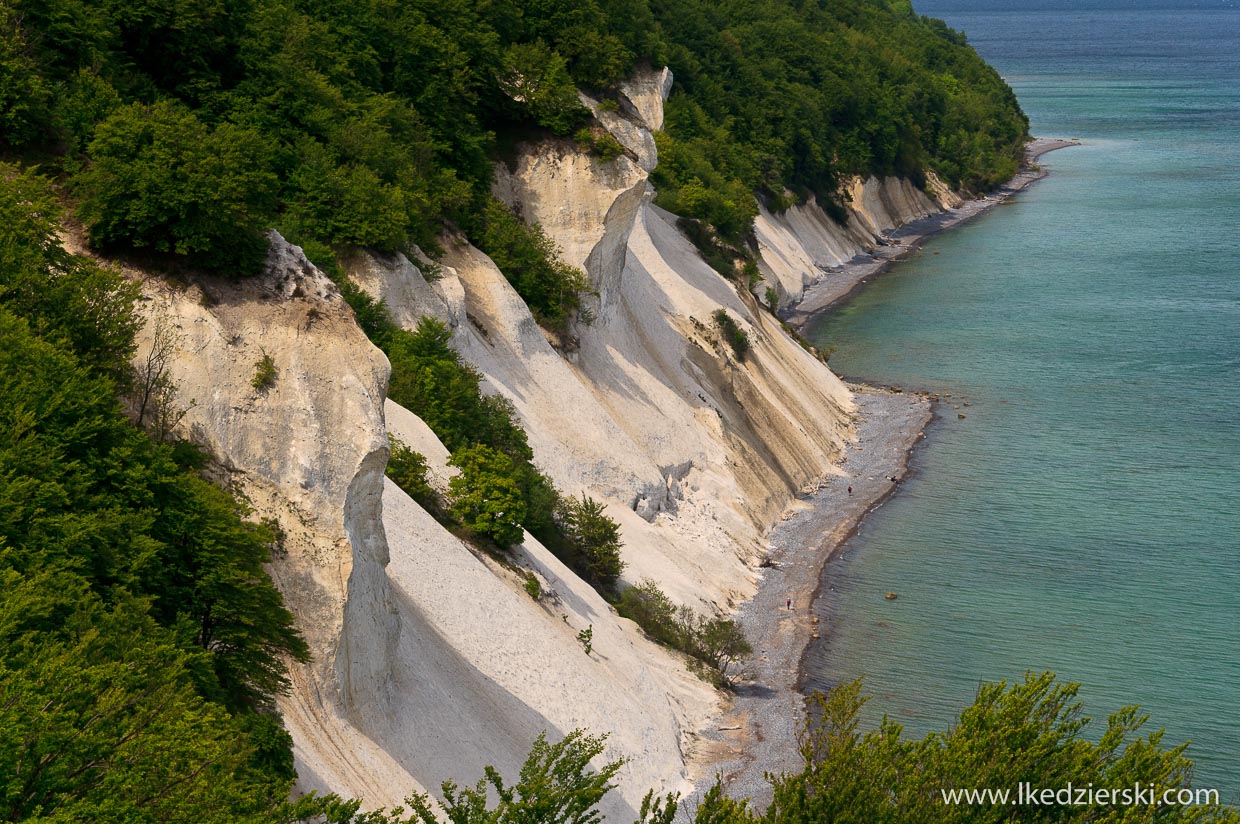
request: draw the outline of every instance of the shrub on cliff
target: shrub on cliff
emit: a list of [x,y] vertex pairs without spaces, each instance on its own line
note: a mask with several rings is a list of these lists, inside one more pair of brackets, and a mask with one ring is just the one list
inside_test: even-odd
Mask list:
[[423,317],[414,331],[403,330],[391,322],[381,304],[377,304],[353,288],[345,293],[389,357],[392,369],[388,396],[424,420],[449,450],[456,451],[478,445],[486,446],[511,460],[511,471],[507,474],[518,490],[523,506],[520,524],[557,553],[566,543],[554,515],[560,497],[550,479],[533,464],[533,453],[511,402],[499,395],[484,395],[481,390],[481,376],[450,347],[451,331],[441,322],[431,317]]
[[211,129],[186,107],[168,100],[149,105],[133,104],[120,109],[99,124],[87,151],[91,162],[77,181],[82,200],[79,213],[90,230],[91,242],[103,247],[147,248],[183,256],[193,254],[204,265],[241,274],[254,273],[265,255],[266,241],[260,230],[270,222],[275,208],[276,177],[270,170],[271,147],[258,132],[225,123]]
[[625,566],[620,553],[622,545],[619,532],[619,525],[605,514],[603,505],[583,494],[580,499],[566,498],[561,501],[559,509],[559,519],[565,535],[580,559],[577,564],[569,564],[600,591],[613,590]]
[[394,435],[389,434],[390,454],[385,473],[398,486],[429,513],[436,516],[441,515],[442,505],[437,492],[430,484],[427,477],[428,467],[424,456],[414,451],[404,442]]
[[526,508],[512,460],[502,453],[481,444],[456,450],[447,462],[461,471],[449,481],[450,513],[472,532],[490,539],[503,549],[521,542],[523,538],[522,522],[526,519]]
[[582,270],[564,263],[554,242],[537,226],[530,226],[499,200],[489,198],[478,221],[471,228],[471,235],[482,250],[488,254],[542,324],[561,329],[580,305],[582,295],[589,287],[587,276]]
[[677,607],[652,579],[644,578],[636,585],[623,589],[616,606],[620,615],[634,621],[653,639],[675,649],[685,650],[688,645],[677,619]]
[[740,626],[735,620],[720,616],[695,616],[688,635],[692,640],[691,654],[717,675],[719,684],[726,686],[731,683],[734,672],[733,667],[752,653],[753,649]]
[[617,603],[617,610],[621,615],[634,621],[653,639],[667,646],[685,653],[691,658],[691,666],[699,675],[721,686],[729,685],[732,666],[751,653],[752,648],[739,626],[734,620],[721,616],[704,616],[685,605],[676,606],[652,579],[643,579],[638,585],[624,589]]
[[712,317],[716,326],[724,340],[731,348],[738,361],[744,361],[750,347],[750,340],[746,331],[740,328],[739,324],[729,315],[725,309],[720,308],[713,313]]

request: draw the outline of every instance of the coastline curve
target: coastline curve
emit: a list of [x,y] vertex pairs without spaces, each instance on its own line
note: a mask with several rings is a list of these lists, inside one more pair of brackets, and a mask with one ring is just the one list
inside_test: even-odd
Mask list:
[[[800,769],[796,743],[806,716],[805,661],[813,641],[830,631],[816,614],[825,566],[861,526],[867,516],[894,495],[909,472],[912,455],[936,415],[936,395],[850,383],[857,402],[857,437],[835,475],[824,480],[815,490],[796,499],[769,532],[763,579],[756,594],[735,614],[755,650],[747,680],[739,684],[730,707],[702,733],[694,792],[686,800],[691,807],[719,775],[732,797],[749,799],[760,810],[772,800],[765,774]],[[919,248],[927,239],[962,224],[1004,202],[1048,174],[1035,161],[1049,152],[1081,144],[1077,139],[1035,138],[1026,145],[1023,167],[1012,179],[982,197],[964,202],[960,207],[909,223],[891,234],[892,242],[831,271],[823,280],[807,289],[802,299],[779,313],[798,332],[810,322],[851,299],[871,280]]]

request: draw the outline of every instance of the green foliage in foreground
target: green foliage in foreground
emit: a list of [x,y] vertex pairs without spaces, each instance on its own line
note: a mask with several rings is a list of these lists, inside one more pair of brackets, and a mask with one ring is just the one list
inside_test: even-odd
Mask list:
[[802,822],[934,824],[989,822],[1238,822],[1240,815],[1234,808],[1217,806],[1027,806],[944,804],[942,790],[985,788],[1013,790],[1022,781],[1038,788],[1128,788],[1153,785],[1157,799],[1165,789],[1191,786],[1192,762],[1184,755],[1185,745],[1165,747],[1162,731],[1142,732],[1149,717],[1130,706],[1111,715],[1097,742],[1087,739],[1089,721],[1078,698],[1079,684],[1058,682],[1052,673],[1028,674],[1019,684],[987,683],[953,728],[915,740],[903,739],[900,726],[885,719],[877,730],[861,733],[857,714],[865,703],[859,683],[846,684],[814,700],[811,711],[818,719],[807,727],[800,748],[804,769],[798,773],[770,777],[775,799],[763,816],[736,807],[718,795],[698,812],[697,820],[733,824],[798,824]]
[[286,660],[307,660],[307,648],[264,569],[277,537],[270,527],[247,520],[246,506],[196,473],[204,459],[193,446],[156,443],[125,421],[117,395],[126,385],[135,328],[135,288],[117,273],[65,252],[57,236],[58,214],[44,182],[29,174],[0,165],[0,578],[0,816],[6,820],[130,822],[262,822],[285,799],[294,779],[290,739],[272,714],[272,698],[288,687]]
[[[918,740],[903,739],[899,726],[885,720],[878,729],[861,733],[858,715],[865,702],[857,681],[814,698],[811,719],[802,732],[800,771],[768,776],[774,799],[764,814],[755,813],[745,799],[732,799],[719,781],[677,819],[677,798],[646,795],[637,824],[669,824],[676,819],[702,824],[1002,824],[1006,822],[1073,822],[1234,824],[1240,820],[1237,810],[1211,803],[1200,806],[1040,806],[944,804],[941,791],[962,788],[1015,788],[1019,781],[1040,788],[1084,787],[1109,788],[1154,787],[1154,793],[1191,786],[1192,765],[1181,746],[1165,747],[1160,732],[1141,733],[1148,718],[1131,706],[1111,715],[1098,741],[1089,740],[1076,684],[1058,682],[1052,673],[1028,674],[1021,683],[986,683],[954,727]],[[540,735],[515,784],[509,786],[493,768],[472,788],[461,789],[450,783],[442,787],[451,824],[564,824],[601,821],[599,806],[623,762],[612,761],[595,772],[588,763],[603,752],[604,740],[576,731],[553,745]],[[350,824],[433,824],[435,820],[426,797],[410,797],[411,815],[402,810],[330,819]]]
[[[603,753],[605,738],[574,731],[558,742],[550,744],[543,733],[536,739],[516,784],[509,786],[495,769],[487,769],[485,778],[472,787],[459,788],[449,781],[442,786],[445,810],[452,824],[467,824],[484,821],[495,824],[519,824],[523,822],[572,822],[576,824],[590,824],[603,820],[596,805],[614,786],[612,780],[624,762],[613,761],[596,771],[590,768],[590,761]],[[423,824],[438,824],[426,797],[414,797],[409,800],[417,818]],[[489,809],[489,789],[499,799],[494,809]]]
[[[509,784],[499,772],[489,766],[475,785],[463,788],[450,781],[442,785],[443,808],[450,824],[599,824],[603,819],[597,805],[615,786],[613,779],[626,762],[622,760],[611,761],[596,770],[589,764],[604,752],[606,738],[575,730],[553,744],[548,742],[545,733],[537,737],[515,783]],[[429,796],[416,794],[406,799],[410,812],[403,808],[358,814],[358,802],[342,802],[335,797],[311,798],[292,806],[282,821],[301,820],[313,813],[327,812],[327,819],[334,824],[441,824]],[[649,793],[636,824],[670,824],[676,808],[674,797],[658,798]]]

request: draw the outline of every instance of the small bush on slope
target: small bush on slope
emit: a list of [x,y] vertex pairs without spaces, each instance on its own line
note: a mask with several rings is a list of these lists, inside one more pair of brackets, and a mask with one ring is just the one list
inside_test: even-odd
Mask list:
[[442,506],[438,494],[430,484],[427,477],[428,467],[424,456],[414,451],[406,444],[394,435],[389,434],[390,454],[385,474],[425,510],[436,517],[442,515]]
[[684,605],[677,607],[652,579],[643,579],[638,585],[622,590],[616,607],[621,615],[634,621],[654,640],[690,656],[699,674],[720,686],[729,686],[732,667],[751,653],[752,649],[736,621],[720,616],[709,617],[701,615]]
[[750,340],[747,332],[739,327],[739,324],[722,308],[715,311],[712,317],[723,338],[729,345],[738,361],[744,361],[750,347]]
[[346,281],[342,290],[375,342],[387,353],[392,369],[388,396],[421,418],[452,453],[482,445],[506,457],[510,463],[503,475],[515,485],[521,501],[519,524],[567,562],[573,550],[555,516],[561,498],[553,483],[533,463],[533,454],[524,431],[519,426],[513,405],[502,396],[482,394],[480,374],[463,362],[450,345],[451,334],[445,325],[431,317],[424,317],[413,332],[397,327],[388,316],[385,309]]

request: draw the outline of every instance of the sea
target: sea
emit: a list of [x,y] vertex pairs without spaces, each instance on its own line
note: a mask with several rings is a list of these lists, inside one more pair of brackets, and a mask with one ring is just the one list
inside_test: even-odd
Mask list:
[[863,677],[870,725],[886,714],[917,736],[951,725],[984,681],[1022,679],[1024,672],[1049,670],[1078,683],[1096,737],[1108,714],[1127,704],[1141,704],[1169,742],[1191,741],[1196,786],[1218,788],[1225,802],[1240,802],[1240,4],[1231,0],[914,0],[915,9],[965,32],[973,46],[1014,88],[1036,135],[1081,139],[1083,145],[1044,156],[1050,176],[976,220],[937,237],[808,329],[815,344],[832,348],[831,367],[844,376],[946,395],[897,493],[871,515],[825,571],[818,609],[828,623],[808,682],[819,687]]

